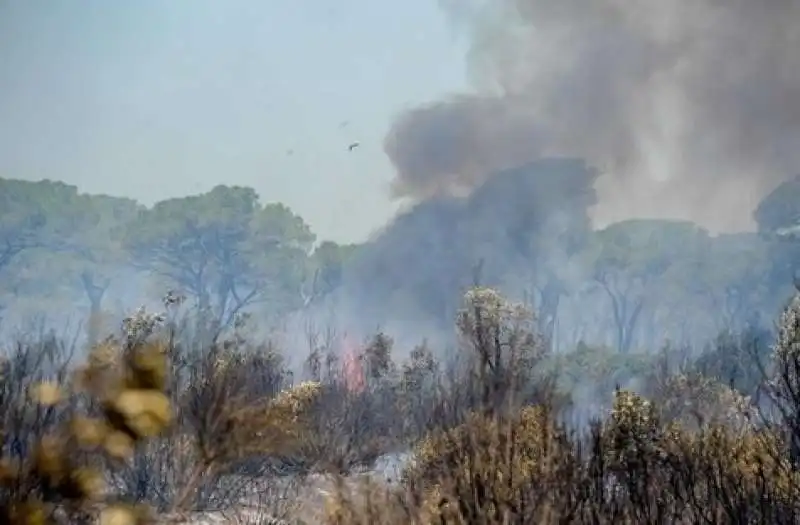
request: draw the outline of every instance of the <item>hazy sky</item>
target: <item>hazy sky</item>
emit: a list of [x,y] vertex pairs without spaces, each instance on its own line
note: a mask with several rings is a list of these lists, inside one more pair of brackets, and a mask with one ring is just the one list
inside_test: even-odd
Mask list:
[[[392,169],[382,150],[382,139],[394,115],[406,107],[464,88],[464,43],[455,38],[433,0],[378,1],[372,0],[0,0],[0,177],[63,180],[87,192],[130,196],[148,204],[160,199],[208,190],[219,183],[253,186],[265,201],[284,201],[304,217],[321,237],[357,241],[381,224],[394,212],[386,190]],[[349,154],[346,146],[359,140],[362,147]]]

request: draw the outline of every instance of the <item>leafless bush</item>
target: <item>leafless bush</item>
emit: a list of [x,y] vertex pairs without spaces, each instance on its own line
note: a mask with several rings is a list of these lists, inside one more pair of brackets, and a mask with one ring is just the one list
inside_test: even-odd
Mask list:
[[[294,419],[276,409],[284,392],[292,386],[292,377],[284,368],[281,356],[270,346],[254,347],[237,338],[215,341],[207,340],[205,348],[172,334],[167,352],[171,363],[170,395],[176,410],[175,423],[166,434],[141,449],[127,468],[117,472],[115,480],[123,494],[137,501],[146,501],[163,512],[226,510],[238,505],[253,491],[253,485],[271,478],[277,483],[284,456],[303,440],[293,434]],[[302,402],[297,411],[311,403],[309,399]]]

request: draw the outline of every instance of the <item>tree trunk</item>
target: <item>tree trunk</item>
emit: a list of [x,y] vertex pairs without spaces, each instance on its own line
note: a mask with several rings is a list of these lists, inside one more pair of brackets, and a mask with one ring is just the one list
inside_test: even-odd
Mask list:
[[87,326],[87,342],[89,346],[96,344],[100,338],[100,332],[102,328],[102,301],[109,284],[107,279],[101,283],[97,283],[94,274],[89,271],[85,271],[81,274],[81,278],[84,290],[90,303],[90,311]]
[[549,283],[544,286],[540,295],[540,305],[537,313],[538,319],[538,327],[540,335],[544,338],[548,347],[552,348],[554,333],[560,302],[562,295],[560,287],[553,283]]

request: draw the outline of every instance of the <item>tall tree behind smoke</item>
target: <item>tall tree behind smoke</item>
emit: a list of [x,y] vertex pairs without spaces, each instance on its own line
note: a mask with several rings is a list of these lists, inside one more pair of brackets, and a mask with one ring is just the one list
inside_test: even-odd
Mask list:
[[397,195],[417,199],[474,188],[490,174],[545,156],[578,156],[604,171],[597,185],[600,200],[594,215],[600,224],[637,216],[669,217],[693,220],[712,230],[732,230],[752,227],[751,212],[761,197],[798,170],[800,160],[800,54],[800,3],[794,0],[670,0],[438,0],[457,22],[467,27],[472,41],[469,62],[478,93],[441,101],[401,115],[385,140],[385,148],[398,170],[394,186]]

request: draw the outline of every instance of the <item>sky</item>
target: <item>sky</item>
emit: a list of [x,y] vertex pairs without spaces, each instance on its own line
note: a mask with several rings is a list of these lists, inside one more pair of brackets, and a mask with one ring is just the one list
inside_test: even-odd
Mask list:
[[[81,191],[131,197],[149,205],[161,199],[206,191],[219,184],[255,187],[264,202],[284,202],[301,215],[321,238],[347,242],[363,240],[392,216],[398,205],[388,197],[393,168],[383,151],[383,138],[395,116],[406,109],[464,89],[467,83],[464,60],[467,43],[459,40],[433,0],[378,2],[371,0],[135,0],[0,0],[0,177],[30,180],[53,179],[76,185]],[[350,153],[348,146],[357,140],[361,146]]]

